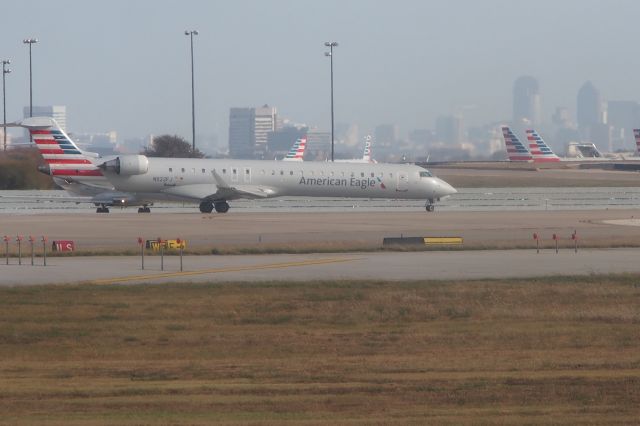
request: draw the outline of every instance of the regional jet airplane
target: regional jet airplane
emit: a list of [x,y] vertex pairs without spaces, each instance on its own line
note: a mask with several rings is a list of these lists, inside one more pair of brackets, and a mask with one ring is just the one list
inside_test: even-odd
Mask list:
[[433,211],[435,202],[457,192],[454,188],[422,167],[406,164],[368,164],[320,162],[292,162],[260,160],[166,158],[150,158],[143,155],[121,155],[112,160],[106,161],[99,166],[105,176],[117,190],[136,194],[143,198],[155,198],[166,197],[166,199],[199,202],[201,212],[208,213],[214,210],[223,214],[229,210],[228,201],[239,199],[257,199],[287,196],[366,198],[399,199],[426,199],[426,211]]
[[[127,205],[130,198],[145,207],[138,212],[149,212],[148,205],[157,200],[188,201],[199,203],[201,212],[228,212],[228,201],[245,198],[254,199],[288,196],[403,199],[426,199],[426,211],[433,211],[435,202],[457,192],[454,188],[422,167],[405,164],[367,164],[254,160],[168,158],[149,158],[143,155],[122,155],[101,159],[89,156],[82,152],[50,117],[33,117],[16,124],[30,130],[53,175],[74,182],[89,182],[105,195],[104,203],[97,199],[92,202],[100,206],[98,212],[108,212],[108,205]],[[103,185],[105,176],[111,182],[110,188]]]

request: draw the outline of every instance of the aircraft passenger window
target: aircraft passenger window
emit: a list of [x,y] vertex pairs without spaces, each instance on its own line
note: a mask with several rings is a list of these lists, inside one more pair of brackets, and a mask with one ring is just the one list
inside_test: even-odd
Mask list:
[[280,175],[284,175],[284,171],[282,170],[280,170]]
[[172,173],[173,169],[172,171],[172,168],[169,168],[169,172]]
[[226,174],[226,169],[222,169],[223,174]]
[[185,172],[185,168],[181,168],[181,172],[184,173]]
[[203,167],[202,172],[204,174],[206,172],[204,168]]
[[232,173],[235,174],[237,174],[237,169],[232,169]]
[[250,174],[250,170],[249,169],[245,169],[245,174],[248,175]]
[[290,174],[291,175],[295,174],[294,173],[291,169]]
[[363,172],[361,172],[361,177],[364,177],[365,175],[365,173]]
[[372,178],[376,176],[375,175],[372,171],[371,173],[371,176]]

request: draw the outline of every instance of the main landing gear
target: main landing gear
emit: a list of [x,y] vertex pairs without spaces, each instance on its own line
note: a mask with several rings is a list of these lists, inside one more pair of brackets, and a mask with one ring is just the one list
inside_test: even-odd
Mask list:
[[224,213],[228,212],[229,208],[229,204],[225,201],[217,201],[213,202],[208,200],[201,202],[199,208],[202,213],[211,213],[215,209],[219,213]]
[[102,204],[96,209],[96,213],[109,213],[109,208],[105,206],[107,205]]
[[215,202],[214,205],[216,212],[220,213],[224,213],[228,212],[229,208],[230,208],[229,204],[225,201],[221,201],[219,202]]
[[150,213],[150,209],[147,205],[143,205],[143,207],[138,208],[138,213]]

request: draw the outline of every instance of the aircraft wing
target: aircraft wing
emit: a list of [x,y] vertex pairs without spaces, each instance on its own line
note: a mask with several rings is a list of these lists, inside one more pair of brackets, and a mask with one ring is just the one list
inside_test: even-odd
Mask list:
[[209,199],[213,200],[220,199],[230,200],[237,199],[246,199],[267,198],[273,196],[276,192],[272,189],[264,186],[250,185],[226,186],[222,187],[210,184],[195,184],[191,185],[174,186],[165,188],[162,192],[178,197],[196,200],[200,200]]
[[175,196],[197,200],[212,199],[210,200],[223,199],[227,200],[240,199],[255,199],[272,197],[276,195],[276,191],[272,188],[264,186],[247,184],[230,185],[214,170],[212,174],[216,183],[214,184],[197,184],[168,187],[162,191]]

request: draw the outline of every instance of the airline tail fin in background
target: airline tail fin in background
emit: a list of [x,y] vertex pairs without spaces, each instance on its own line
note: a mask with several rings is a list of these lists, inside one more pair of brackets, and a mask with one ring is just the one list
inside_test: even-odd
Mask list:
[[372,159],[371,150],[371,136],[368,135],[365,139],[365,146],[362,160],[365,162],[370,163],[375,163],[376,161]]
[[506,149],[509,161],[532,161],[533,158],[531,154],[527,149],[524,144],[522,144],[514,133],[513,133],[509,127],[505,126],[506,127],[502,127],[503,136],[505,141]]
[[640,129],[633,129],[634,136],[636,143],[636,155],[639,156],[640,156]]
[[533,162],[558,162],[562,160],[556,155],[535,130],[531,129],[532,130],[526,130],[527,138],[529,145],[529,149],[533,158]]
[[306,148],[307,138],[303,137],[296,140],[296,141],[290,150],[287,154],[283,159],[283,161],[303,161],[304,153]]
[[60,127],[54,119],[49,117],[31,117],[21,121],[19,125],[28,129],[32,138],[49,169],[52,176],[67,177],[102,177],[102,174],[98,167],[90,160],[90,157],[96,157],[96,154],[84,152],[80,149],[76,145]]

